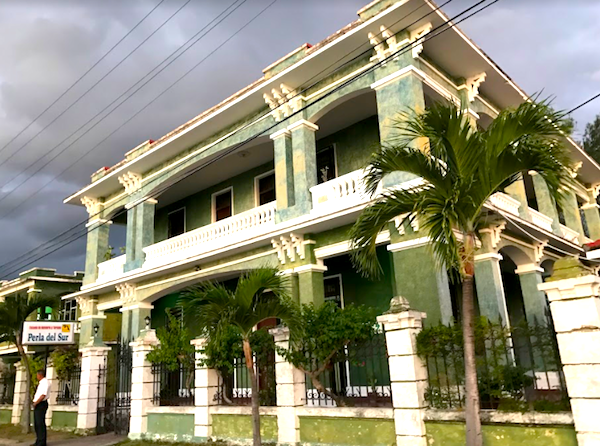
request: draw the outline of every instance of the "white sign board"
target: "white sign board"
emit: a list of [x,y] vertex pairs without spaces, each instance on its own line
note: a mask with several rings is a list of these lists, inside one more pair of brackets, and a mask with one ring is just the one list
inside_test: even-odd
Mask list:
[[27,321],[24,325],[22,340],[22,345],[58,345],[71,344],[75,343],[74,334],[75,327],[73,322],[32,321]]

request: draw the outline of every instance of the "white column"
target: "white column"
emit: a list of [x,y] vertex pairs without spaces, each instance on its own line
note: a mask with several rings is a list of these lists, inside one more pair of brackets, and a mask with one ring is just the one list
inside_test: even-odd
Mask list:
[[145,357],[159,342],[154,329],[147,329],[142,331],[140,336],[134,341],[130,343],[132,350],[132,372],[131,395],[131,409],[129,439],[140,439],[147,431],[147,409],[152,406],[153,380],[152,367]]
[[207,342],[207,338],[196,338],[190,342],[195,348],[196,367],[195,372],[195,422],[194,437],[202,441],[208,440],[211,436],[212,432],[210,407],[217,404],[215,397],[218,390],[218,375],[217,371],[206,367],[203,362],[206,358],[204,351],[205,346]]
[[[276,393],[277,399],[278,445],[295,445],[300,443],[300,431],[299,418],[296,412],[296,408],[304,405],[304,401],[306,393],[305,378],[305,374],[289,363],[281,356],[276,351],[275,362]],[[273,335],[276,346],[287,349],[289,346],[289,330],[287,327],[270,329],[269,334]]]
[[78,407],[77,428],[79,431],[88,432],[94,431],[97,425],[98,389],[100,367],[105,367],[107,357],[110,347],[101,347],[93,346],[80,349],[82,355],[80,389]]
[[29,396],[27,395],[26,382],[26,376],[25,367],[19,362],[15,364],[16,373],[15,378],[15,383],[13,401],[11,424],[20,424],[23,405]]
[[556,333],[560,355],[571,405],[578,442],[580,446],[600,445],[600,424],[597,417],[600,412],[600,277],[593,275],[546,282],[539,285],[539,289],[547,293]]
[[57,404],[58,386],[58,381],[55,369],[51,363],[49,363],[46,370],[46,377],[50,385],[50,393],[48,396],[48,400],[49,406],[46,415],[46,422],[47,426],[51,426],[52,422],[52,417],[53,407]]
[[424,418],[426,403],[424,398],[427,380],[427,369],[416,353],[416,336],[422,328],[422,319],[427,316],[419,311],[408,310],[395,313],[383,314],[377,318],[378,322],[384,326],[389,364],[397,446],[427,446]]

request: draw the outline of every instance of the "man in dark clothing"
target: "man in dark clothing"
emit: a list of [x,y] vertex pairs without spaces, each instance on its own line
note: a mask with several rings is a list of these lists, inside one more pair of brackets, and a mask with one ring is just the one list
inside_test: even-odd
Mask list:
[[37,372],[37,378],[39,382],[33,401],[34,413],[34,425],[36,436],[36,441],[33,446],[46,446],[47,439],[46,420],[45,420],[48,407],[48,399],[50,392],[50,385],[45,375],[45,371],[41,370]]

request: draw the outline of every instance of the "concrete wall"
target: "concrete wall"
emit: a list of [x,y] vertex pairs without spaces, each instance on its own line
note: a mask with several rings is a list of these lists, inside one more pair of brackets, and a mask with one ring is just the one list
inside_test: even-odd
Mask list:
[[370,446],[389,445],[395,443],[395,436],[394,419],[346,418],[314,417],[308,417],[300,416],[300,439],[302,443],[315,444],[359,445]]
[[[243,440],[252,438],[252,427],[250,415],[227,414],[212,414],[212,432],[213,436],[219,439],[230,440]],[[269,442],[273,442],[277,441],[278,430],[277,423],[277,417],[272,415],[261,415],[261,433],[263,441]]]
[[[192,441],[194,434],[194,417],[193,413],[160,413],[148,412],[148,424],[147,437],[154,439],[168,440],[173,441]],[[194,409],[193,408],[168,408],[173,410],[184,409]]]
[[77,407],[74,407],[74,410],[65,411],[67,410],[54,409],[52,413],[52,420],[51,425],[52,429],[63,430],[75,430],[77,427],[77,415],[78,417]]
[[7,406],[0,409],[0,424],[10,424],[11,422],[12,410],[12,406]]
[[[577,440],[573,426],[541,426],[485,424],[482,427],[483,441],[485,446],[559,446],[577,446]],[[465,428],[463,423],[457,422],[426,422],[428,446],[461,446],[465,444]]]

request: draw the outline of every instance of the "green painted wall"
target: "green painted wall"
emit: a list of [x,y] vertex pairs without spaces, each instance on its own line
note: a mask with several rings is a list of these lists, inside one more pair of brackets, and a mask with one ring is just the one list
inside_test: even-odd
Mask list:
[[345,445],[363,445],[368,446],[389,445],[396,444],[395,428],[393,419],[346,418],[316,417],[300,417],[300,442],[305,443],[330,444]]
[[[234,439],[236,440],[252,438],[252,431],[251,416],[247,415],[222,415],[212,415],[212,435],[221,439]],[[263,441],[277,441],[278,434],[277,419],[275,416],[261,416],[261,434]]]
[[194,435],[194,414],[177,414],[155,413],[148,413],[148,426],[147,433],[150,437],[155,438],[167,439],[174,441],[188,441],[192,439]]
[[0,409],[0,424],[10,424],[11,422],[12,413],[12,409]]
[[274,165],[273,162],[269,162],[218,184],[189,196],[181,200],[164,207],[156,212],[155,217],[155,222],[154,243],[167,239],[168,223],[168,213],[183,207],[186,207],[186,232],[212,223],[211,195],[229,187],[233,187],[233,201],[234,215],[246,211],[255,207],[254,177],[273,169]]
[[379,143],[379,132],[377,116],[373,116],[317,141],[317,149],[321,149],[335,143],[336,151],[336,159],[338,176],[366,167],[370,159],[371,154],[375,151]]
[[77,429],[77,418],[78,414],[77,412],[61,411],[52,411],[52,427],[60,429],[68,428]]
[[[515,446],[519,445],[528,446],[577,446],[575,429],[571,426],[532,426],[510,425],[494,425],[482,425],[483,442],[484,446]],[[428,442],[429,446],[464,446],[465,431],[463,423],[453,422],[427,422],[426,425]]]

